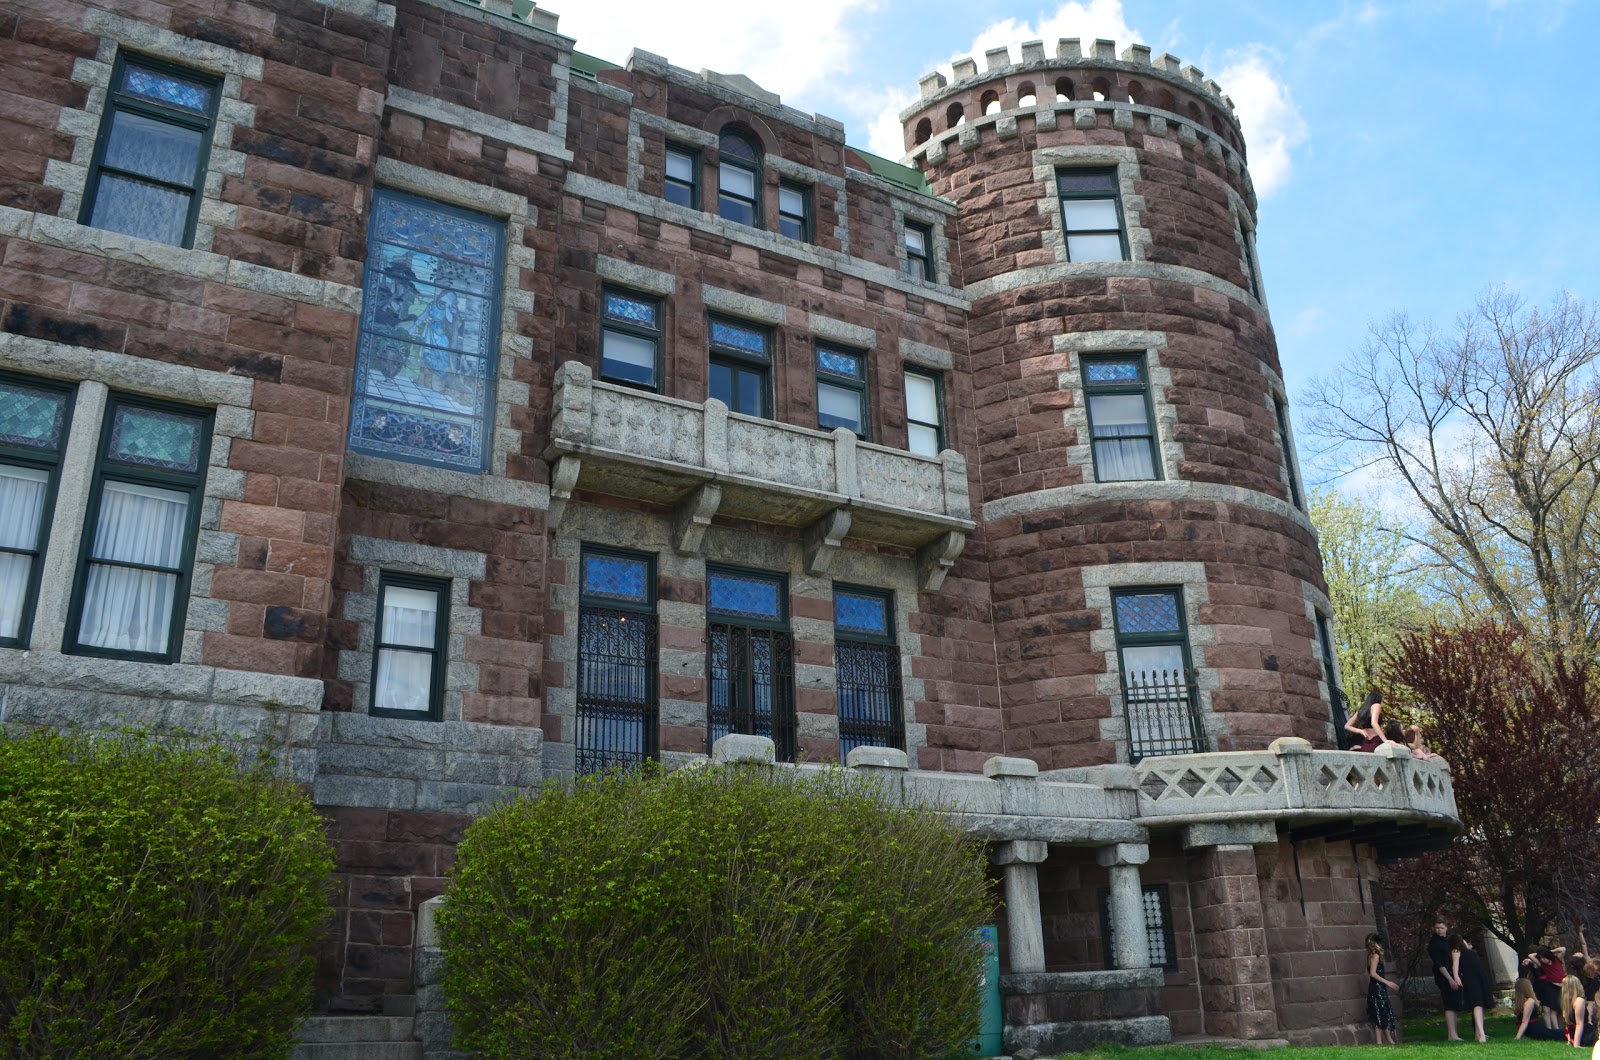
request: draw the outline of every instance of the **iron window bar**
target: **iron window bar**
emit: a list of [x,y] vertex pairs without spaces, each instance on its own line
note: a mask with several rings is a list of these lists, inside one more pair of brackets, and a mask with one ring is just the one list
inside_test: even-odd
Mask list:
[[577,775],[585,775],[611,769],[631,769],[658,755],[658,704],[656,691],[658,644],[656,615],[638,611],[584,606],[579,613],[580,648],[577,685],[575,746]]
[[765,736],[774,740],[776,755],[780,761],[794,761],[797,753],[797,725],[793,681],[793,642],[789,632],[727,623],[709,623],[710,659],[709,719],[711,741],[731,733]]
[[1145,758],[1204,752],[1208,750],[1199,713],[1197,674],[1193,669],[1122,673],[1119,678],[1129,739],[1129,760],[1133,765]]

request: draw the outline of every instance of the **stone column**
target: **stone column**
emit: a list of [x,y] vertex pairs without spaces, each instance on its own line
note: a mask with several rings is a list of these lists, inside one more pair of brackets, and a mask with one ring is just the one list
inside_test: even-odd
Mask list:
[[1184,844],[1189,851],[1188,873],[1205,1034],[1223,1038],[1262,1039],[1277,1037],[1276,1003],[1267,948],[1265,922],[1253,842],[1276,841],[1270,823],[1192,825],[1185,829]]
[[1010,971],[1014,973],[1044,972],[1045,968],[1043,931],[1036,866],[1045,860],[1049,847],[1044,841],[1016,840],[997,844],[992,853],[993,863],[1004,868],[1005,876],[1007,931]]
[[1114,941],[1113,961],[1118,969],[1141,969],[1150,967],[1149,944],[1139,866],[1148,862],[1149,850],[1146,844],[1120,843],[1097,850],[1098,863],[1109,869],[1109,913]]

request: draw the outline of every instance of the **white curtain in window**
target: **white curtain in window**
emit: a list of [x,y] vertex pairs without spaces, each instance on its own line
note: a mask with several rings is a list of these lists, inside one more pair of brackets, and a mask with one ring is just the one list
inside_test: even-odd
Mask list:
[[1096,395],[1090,398],[1090,409],[1094,430],[1094,456],[1099,479],[1105,481],[1147,480],[1155,477],[1149,440],[1150,428],[1144,396],[1140,395]]
[[[433,657],[430,652],[406,651],[386,648],[379,651],[373,702],[376,709],[426,712],[430,709]],[[430,590],[391,585],[384,588],[379,639],[386,644],[402,644],[431,649],[435,646],[439,594]]]
[[[166,652],[187,524],[189,498],[187,493],[107,480],[103,485],[78,638],[80,644],[116,650],[157,653]],[[172,573],[105,565],[106,560],[168,568]]]
[[[39,543],[39,531],[49,474],[42,470],[0,465],[0,547],[36,550]],[[19,634],[25,597],[33,562],[31,557],[0,552],[0,637],[13,638]]]

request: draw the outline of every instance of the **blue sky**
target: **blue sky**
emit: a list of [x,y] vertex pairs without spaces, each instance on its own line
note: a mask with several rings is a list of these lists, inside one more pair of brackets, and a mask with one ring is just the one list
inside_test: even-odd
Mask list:
[[[1362,341],[1368,323],[1399,309],[1446,325],[1487,286],[1503,282],[1540,303],[1564,288],[1585,299],[1600,296],[1600,95],[1595,88],[1600,2],[1586,0],[1445,0],[1399,3],[1089,0],[1036,4],[823,0],[797,5],[718,0],[676,6],[640,0],[550,0],[579,49],[621,63],[633,46],[664,55],[677,66],[746,74],[802,110],[823,112],[846,122],[850,143],[896,157],[895,113],[914,98],[920,75],[987,47],[1068,36],[1147,44],[1203,68],[1236,101],[1260,198],[1259,253],[1291,400]],[[1302,459],[1313,479],[1308,440],[1301,433]]]

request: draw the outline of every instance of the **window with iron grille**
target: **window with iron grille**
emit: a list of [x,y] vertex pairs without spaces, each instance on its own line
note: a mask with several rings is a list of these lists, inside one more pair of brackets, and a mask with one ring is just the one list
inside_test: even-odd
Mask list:
[[1080,356],[1080,371],[1083,385],[1096,480],[1101,482],[1161,479],[1159,455],[1144,354],[1119,354],[1107,356]]
[[584,546],[580,559],[580,595],[576,711],[574,738],[577,774],[583,775],[614,768],[629,768],[658,754],[658,636],[654,555]]
[[787,578],[778,574],[707,566],[707,600],[709,659],[709,742],[733,732],[771,737],[779,760],[794,761],[797,750],[792,637],[788,629]]
[[[1175,940],[1172,922],[1169,886],[1165,884],[1146,885],[1142,891],[1144,917],[1150,956],[1150,967],[1160,967],[1167,971],[1177,971]],[[1109,889],[1101,888],[1098,893],[1104,963],[1107,969],[1115,968],[1115,952],[1114,929],[1110,913]]]
[[86,185],[80,223],[180,247],[192,245],[221,87],[220,79],[154,60],[122,53],[117,58]]
[[766,330],[724,318],[712,317],[709,322],[709,395],[723,402],[733,412],[756,417],[771,417],[771,336]]
[[371,715],[437,721],[442,715],[445,669],[447,657],[450,586],[448,580],[387,571],[380,574],[378,614],[374,643]]
[[693,209],[699,207],[699,154],[695,149],[669,143],[665,152],[665,168],[663,198],[670,202]]
[[855,747],[864,746],[903,749],[905,743],[900,675],[901,661],[895,634],[893,595],[886,591],[835,584],[834,590],[835,660],[841,760]]
[[816,348],[818,425],[824,431],[843,426],[865,440],[870,440],[870,420],[868,409],[866,356],[859,352],[820,345]]
[[1121,689],[1128,728],[1130,763],[1146,757],[1202,752],[1206,749],[1199,717],[1197,689],[1189,655],[1181,588],[1141,588],[1115,591],[1111,599],[1119,660]]
[[48,538],[63,450],[70,426],[73,390],[59,383],[0,373],[0,646],[28,647],[41,574],[44,544]]
[[1063,169],[1057,172],[1057,182],[1063,217],[1063,226],[1069,262],[1126,260],[1128,256],[1121,208],[1116,167]]
[[661,389],[662,305],[659,299],[609,287],[602,290],[601,379],[654,391]]

